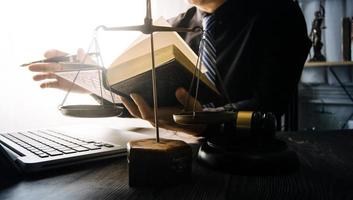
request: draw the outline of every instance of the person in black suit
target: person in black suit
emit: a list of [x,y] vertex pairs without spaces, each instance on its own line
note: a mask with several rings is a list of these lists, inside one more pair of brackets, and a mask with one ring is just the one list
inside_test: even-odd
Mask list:
[[[214,29],[213,36],[214,41],[216,74],[214,82],[223,95],[223,99],[218,102],[212,102],[206,109],[219,109],[225,106],[240,110],[256,110],[273,112],[278,117],[284,113],[297,86],[305,60],[311,45],[308,35],[304,18],[297,2],[292,0],[270,0],[266,1],[256,0],[251,1],[223,0],[187,0],[194,6],[176,17],[169,20],[173,27],[189,27],[202,26],[203,19],[207,16],[212,16]],[[203,132],[205,126],[182,126],[173,122],[172,114],[180,111],[179,106],[174,108],[160,108],[159,114],[160,126],[172,130],[180,130],[193,134],[199,134]],[[154,124],[153,109],[137,94],[131,94],[133,102],[125,98],[120,98],[131,115],[147,120]],[[197,54],[203,33],[197,33],[180,33],[181,36]],[[176,91],[176,97],[182,104],[188,95],[185,89],[181,88]],[[60,82],[44,83],[41,87],[58,87]],[[53,75],[43,74],[34,78],[38,80],[43,80]],[[196,110],[204,110],[205,106],[197,103]],[[58,51],[50,51],[46,54],[58,55]],[[30,69],[35,70],[37,66],[33,64]]]

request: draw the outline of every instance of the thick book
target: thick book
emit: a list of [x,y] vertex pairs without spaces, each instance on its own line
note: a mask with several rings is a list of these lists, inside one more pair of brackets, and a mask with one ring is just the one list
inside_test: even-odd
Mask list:
[[[198,90],[198,100],[202,103],[207,103],[216,101],[219,97],[219,93],[215,87],[202,72],[195,68],[195,65],[187,58],[183,52],[174,45],[171,45],[155,50],[156,77],[158,96],[158,106],[168,106],[179,105],[175,95],[177,88],[182,87],[188,90],[191,85],[191,83],[194,73],[195,77],[191,95],[195,96],[196,88],[196,75],[200,78]],[[111,87],[113,92],[117,94],[129,98],[129,94],[134,93],[140,94],[145,99],[149,105],[153,105],[151,62],[151,53],[147,53],[147,54],[137,57],[109,68],[106,72],[106,81]]]

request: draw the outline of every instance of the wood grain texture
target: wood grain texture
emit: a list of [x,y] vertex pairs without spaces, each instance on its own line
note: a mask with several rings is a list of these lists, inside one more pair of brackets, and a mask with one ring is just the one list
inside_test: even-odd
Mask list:
[[167,187],[132,188],[128,186],[128,172],[126,158],[120,158],[108,161],[88,164],[39,174],[28,177],[20,178],[5,176],[5,171],[0,172],[0,200],[25,199],[54,199],[130,199],[134,200],[143,199],[215,199],[219,200],[226,199],[279,199],[298,199],[302,200],[309,199],[321,200],[338,199],[349,200],[353,199],[353,131],[333,131],[318,133],[309,132],[291,133],[280,133],[279,137],[287,141],[290,148],[297,152],[301,163],[299,171],[289,175],[273,176],[242,176],[214,171],[199,165],[195,160],[193,166],[193,175],[191,183]]

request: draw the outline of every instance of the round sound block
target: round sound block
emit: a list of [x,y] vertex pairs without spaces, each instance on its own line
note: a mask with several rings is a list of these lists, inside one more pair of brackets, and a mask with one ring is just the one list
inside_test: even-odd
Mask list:
[[203,164],[212,168],[219,170],[242,175],[274,175],[291,173],[297,170],[299,166],[299,161],[295,152],[288,150],[286,143],[277,139],[273,139],[266,141],[258,141],[253,137],[240,138],[218,137],[210,138],[204,143],[201,146],[198,153],[198,161]]
[[88,118],[107,117],[119,116],[123,111],[123,108],[112,105],[66,105],[68,106],[63,106],[59,107],[59,109],[63,115],[74,117]]
[[133,187],[138,186],[168,185],[173,185],[187,182],[191,180],[191,173],[192,151],[190,146],[185,142],[178,140],[173,140],[161,139],[159,143],[154,139],[145,139],[141,140],[130,141],[127,145],[128,155],[129,185]]

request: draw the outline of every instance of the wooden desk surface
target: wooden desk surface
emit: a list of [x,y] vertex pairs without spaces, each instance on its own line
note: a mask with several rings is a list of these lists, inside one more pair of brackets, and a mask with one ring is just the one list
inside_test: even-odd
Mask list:
[[353,131],[332,131],[321,133],[279,133],[279,137],[287,141],[291,149],[295,150],[298,154],[301,164],[299,171],[291,175],[273,176],[241,176],[213,171],[194,162],[193,167],[193,179],[189,184],[160,188],[129,188],[128,180],[127,162],[125,158],[63,169],[53,172],[48,172],[30,177],[20,179],[12,178],[4,178],[4,171],[0,173],[0,200],[15,199],[24,199],[28,200],[47,199],[149,199],[246,199],[343,199],[353,199]]

